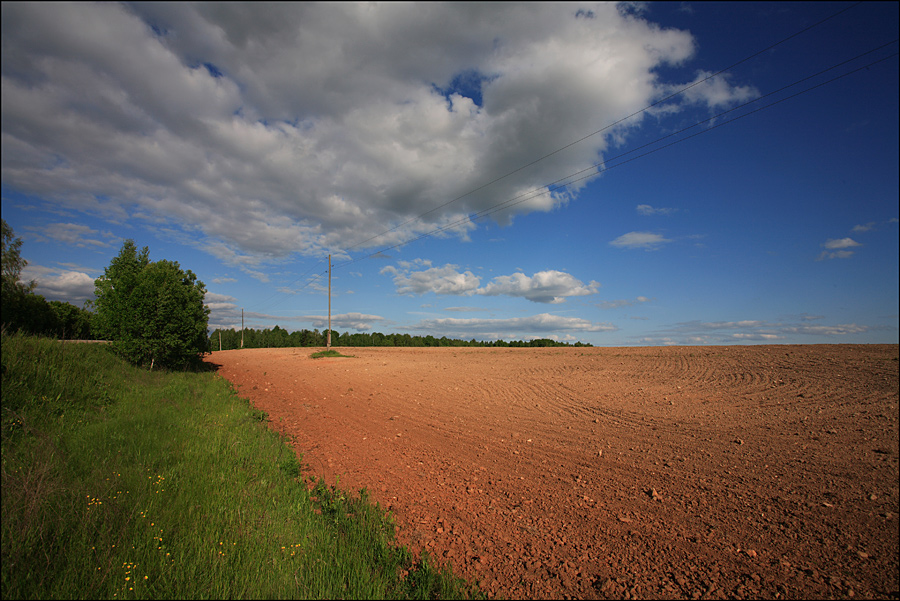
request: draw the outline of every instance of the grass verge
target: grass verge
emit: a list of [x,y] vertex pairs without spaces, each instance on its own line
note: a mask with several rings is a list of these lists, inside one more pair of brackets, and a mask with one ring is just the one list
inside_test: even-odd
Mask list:
[[260,413],[213,373],[153,373],[126,365],[100,345],[61,344],[52,340],[2,334],[2,598],[197,598],[482,598],[480,592],[424,557],[417,562],[406,548],[396,545],[390,516],[368,501],[364,490],[354,496],[320,483],[308,488],[294,451],[260,419]]

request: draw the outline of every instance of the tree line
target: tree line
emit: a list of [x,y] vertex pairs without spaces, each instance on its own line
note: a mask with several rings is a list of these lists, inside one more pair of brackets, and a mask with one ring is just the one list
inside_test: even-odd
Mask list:
[[[391,333],[385,334],[379,332],[365,333],[353,333],[331,330],[331,346],[350,347],[541,347],[590,347],[590,344],[578,342],[571,344],[548,339],[535,339],[527,341],[506,341],[502,340],[490,341],[466,340],[453,338]],[[290,332],[276,325],[271,329],[246,329],[242,331],[234,329],[215,329],[209,339],[209,349],[214,350],[229,350],[246,348],[324,347],[327,343],[328,330],[306,329]]]
[[[190,269],[184,271],[177,262],[165,260],[149,261],[149,248],[138,249],[133,240],[126,240],[118,254],[95,282],[95,300],[87,302],[83,308],[59,301],[48,301],[34,292],[35,282],[20,282],[21,271],[27,264],[20,252],[22,242],[3,219],[2,224],[2,329],[64,339],[110,341],[110,349],[136,365],[181,368],[196,366],[204,353],[217,349],[303,347],[322,347],[327,345],[328,331],[306,329],[289,332],[277,326],[271,329],[255,330],[217,329],[209,335],[208,324],[209,309],[204,303],[206,288]],[[353,333],[331,330],[331,345],[344,347],[528,347],[591,346],[580,342],[569,344],[545,338],[526,341],[483,341],[407,334]]]
[[17,332],[66,339],[99,339],[108,341],[111,350],[136,365],[177,369],[197,367],[203,354],[208,352],[208,317],[210,310],[204,303],[205,287],[190,270],[183,270],[177,262],[165,260],[150,261],[148,247],[138,250],[133,240],[126,240],[120,252],[95,282],[95,300],[87,302],[84,308],[57,301],[48,302],[34,291],[36,283],[20,281],[21,271],[28,263],[21,255],[22,240],[15,237],[12,228],[2,219],[2,332]]
[[28,264],[21,256],[22,239],[14,237],[14,232],[6,222],[2,219],[2,302],[2,327],[8,331],[21,331],[28,334],[66,339],[86,340],[94,339],[92,332],[92,313],[86,309],[60,301],[47,301],[44,297],[33,292],[36,285],[35,281],[25,282],[19,281],[22,268]]

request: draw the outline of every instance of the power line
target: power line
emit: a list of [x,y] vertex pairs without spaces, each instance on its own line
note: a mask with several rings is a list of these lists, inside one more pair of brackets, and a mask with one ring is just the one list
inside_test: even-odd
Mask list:
[[[528,168],[540,162],[674,98],[728,71],[837,17],[862,3],[856,2],[746,57],[647,106],[544,155],[526,164],[465,193],[404,221],[378,234],[369,237],[344,248],[344,253],[384,236],[431,214]],[[604,163],[599,163],[542,187],[523,194],[536,194],[515,202],[521,195],[476,213],[476,219],[522,203],[541,194],[548,193],[590,177],[594,174],[574,180],[545,192],[546,188],[588,170],[593,170]],[[384,252],[460,226],[472,220],[466,217],[389,247],[337,265],[333,268],[344,267]],[[320,259],[309,269],[286,286],[293,286],[324,261]],[[298,291],[306,288],[326,273],[324,271],[311,277]],[[260,304],[265,305],[280,293],[276,292]],[[676,132],[650,143],[653,144],[681,132]],[[719,116],[740,108],[746,104],[720,114]],[[694,127],[710,120],[708,119],[690,126]],[[645,145],[626,154],[637,151]],[[790,85],[797,85],[801,80]],[[621,157],[614,157],[608,161]]]
[[[874,49],[810,75],[769,93],[725,111],[621,154],[566,176],[548,184],[531,190],[480,211],[391,246],[385,247],[373,253],[336,265],[335,269],[341,268],[379,254],[455,228],[465,224],[520,204],[541,195],[547,194],[600,174],[698,136],[801,95],[819,88],[896,56],[899,53],[889,55],[815,85],[723,122],[712,125],[706,129],[630,158],[610,166],[604,165],[672,137],[686,132],[698,126],[714,121],[719,118],[833,70],[886,47],[898,43],[896,39]],[[575,179],[571,179],[588,171],[592,172]],[[600,166],[602,170],[594,172]]]
[[607,130],[674,98],[697,86],[718,76],[820,25],[862,3],[857,2],[842,9],[747,57],[683,88],[633,113],[563,146],[525,165],[492,180],[470,191],[407,220],[381,233],[370,237],[343,249],[348,251],[385,235],[428,215],[517,173]]

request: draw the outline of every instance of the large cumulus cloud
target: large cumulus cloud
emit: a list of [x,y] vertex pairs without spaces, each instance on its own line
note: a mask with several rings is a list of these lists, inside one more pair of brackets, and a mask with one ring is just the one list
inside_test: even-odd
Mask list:
[[[456,198],[650,104],[678,82],[659,82],[656,67],[690,59],[695,47],[689,32],[664,29],[609,4],[529,3],[293,4],[96,4],[4,3],[2,7],[2,179],[11,188],[116,221],[145,220],[178,224],[201,248],[239,266],[300,253],[315,255],[357,245],[358,249],[397,243],[443,226],[447,235],[465,236],[475,226],[466,216],[599,162],[611,135],[623,136],[640,118],[582,142],[463,198]],[[685,103],[721,106],[748,94],[723,80],[693,91]],[[551,210],[579,190],[534,196],[493,217],[507,223],[518,213]]]

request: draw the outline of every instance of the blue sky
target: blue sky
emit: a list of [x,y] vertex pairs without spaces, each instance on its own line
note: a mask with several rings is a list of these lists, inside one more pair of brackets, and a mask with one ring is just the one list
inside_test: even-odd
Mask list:
[[657,3],[618,5],[560,3],[514,4],[102,4],[4,3],[2,7],[2,215],[23,240],[24,274],[45,297],[82,305],[125,238],[150,248],[151,259],[176,260],[206,283],[211,327],[247,327],[323,328],[327,317],[327,256],[332,255],[332,323],[335,330],[392,332],[486,340],[548,338],[601,346],[898,342],[898,3]]

